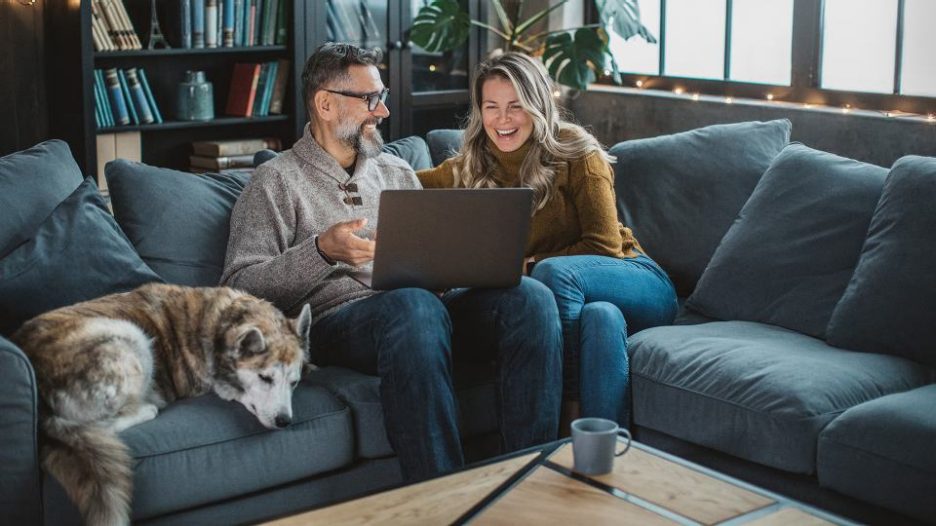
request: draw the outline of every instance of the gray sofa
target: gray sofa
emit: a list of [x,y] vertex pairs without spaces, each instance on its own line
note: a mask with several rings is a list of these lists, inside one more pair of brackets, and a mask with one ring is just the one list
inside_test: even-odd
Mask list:
[[[723,457],[740,467],[768,469],[770,479],[794,477],[842,497],[846,503],[870,502],[887,517],[936,521],[932,495],[936,494],[936,365],[930,335],[936,324],[918,321],[934,314],[932,304],[923,302],[936,288],[926,249],[902,253],[899,276],[875,272],[875,265],[887,267],[888,238],[900,237],[901,227],[887,217],[894,209],[918,213],[908,236],[932,234],[932,180],[930,160],[916,158],[898,163],[893,172],[789,144],[789,121],[713,126],[671,136],[624,142],[613,147],[620,218],[634,228],[643,246],[670,274],[685,305],[675,325],[645,330],[630,337],[635,434],[654,445],[688,445]],[[296,423],[285,431],[267,432],[240,408],[210,396],[174,404],[153,421],[124,432],[137,460],[134,518],[142,524],[226,524],[247,522],[337,500],[397,483],[400,474],[384,434],[376,378],[330,367],[313,373],[296,392]],[[107,168],[115,216],[133,251],[161,278],[178,284],[210,284],[220,273],[229,209],[247,179],[239,176],[192,175],[117,161]],[[59,489],[37,466],[35,381],[28,361],[14,345],[0,338],[0,523],[72,524],[76,516]],[[0,158],[0,215],[5,215],[0,240],[0,316],[24,309],[24,302],[4,295],[3,261],[22,238],[80,183],[81,178],[59,144],[45,143],[15,163]],[[493,401],[488,371],[462,371],[457,380],[466,446],[487,455],[496,425],[488,410]],[[436,130],[427,135],[429,148],[413,137],[387,146],[416,167],[438,164],[458,147],[462,136],[455,130]],[[5,190],[15,173],[21,202],[46,202],[35,214],[8,212]],[[78,288],[88,295],[94,278],[75,253],[66,262],[83,281]],[[892,181],[907,181],[917,199],[909,203]],[[881,323],[904,341],[879,340]],[[73,171],[66,184],[47,176],[52,167],[58,175]],[[883,315],[870,319],[860,311],[868,303]],[[906,276],[918,287],[885,282]]]

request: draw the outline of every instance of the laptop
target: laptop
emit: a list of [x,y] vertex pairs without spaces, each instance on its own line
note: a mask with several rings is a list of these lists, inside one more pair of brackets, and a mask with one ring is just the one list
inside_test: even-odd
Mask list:
[[361,271],[353,274],[355,279],[376,290],[387,290],[406,287],[416,287],[433,290],[467,287],[499,288],[516,286],[520,283],[523,254],[527,239],[533,203],[533,190],[528,188],[502,189],[460,189],[386,190],[381,193],[378,214],[377,241],[372,272]]

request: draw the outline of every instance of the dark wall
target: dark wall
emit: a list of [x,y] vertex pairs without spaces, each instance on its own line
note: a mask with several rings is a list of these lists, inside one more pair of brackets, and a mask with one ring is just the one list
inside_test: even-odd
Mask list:
[[43,1],[30,6],[25,6],[16,1],[11,2],[0,0],[0,87],[0,155],[4,155],[33,145],[47,138],[49,128],[46,101],[45,46],[44,42]]
[[909,154],[936,156],[936,122],[913,122],[876,115],[868,116],[855,112],[844,114],[839,110],[804,109],[763,102],[745,103],[740,101],[733,104],[704,100],[694,101],[684,96],[633,90],[596,90],[582,93],[567,104],[577,122],[588,127],[607,147],[624,140],[669,134],[713,124],[758,120],[789,118],[792,122],[792,140],[801,142],[811,147],[843,156],[888,167],[899,157]]

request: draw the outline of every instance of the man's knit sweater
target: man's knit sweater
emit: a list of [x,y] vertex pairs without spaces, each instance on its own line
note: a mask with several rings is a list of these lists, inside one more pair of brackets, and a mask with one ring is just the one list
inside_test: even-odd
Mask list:
[[[221,284],[237,288],[271,301],[290,316],[297,315],[303,304],[310,303],[314,321],[345,303],[369,296],[375,292],[350,277],[353,267],[343,263],[332,266],[322,258],[315,246],[315,237],[336,223],[367,217],[366,234],[372,237],[376,227],[380,191],[387,189],[419,189],[420,185],[412,169],[405,161],[386,153],[369,159],[359,156],[352,176],[314,140],[307,125],[304,135],[292,148],[260,166],[239,198],[232,212],[229,241]],[[348,194],[338,186],[355,182],[358,192]],[[345,197],[360,196],[362,204],[345,203]]]

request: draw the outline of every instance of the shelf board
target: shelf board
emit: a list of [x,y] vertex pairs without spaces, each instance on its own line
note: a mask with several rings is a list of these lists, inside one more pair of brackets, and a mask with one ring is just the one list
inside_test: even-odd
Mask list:
[[162,49],[148,50],[150,49],[94,52],[94,59],[100,59],[119,58],[132,57],[136,58],[166,56],[197,55],[257,53],[282,52],[287,51],[287,46],[275,45],[273,46],[259,46],[229,47],[186,49],[180,48]]
[[207,121],[169,121],[159,124],[128,125],[102,128],[96,130],[97,134],[128,132],[133,131],[157,131],[190,128],[226,126],[241,124],[255,124],[287,121],[290,117],[286,115],[272,115],[263,117],[220,117]]

